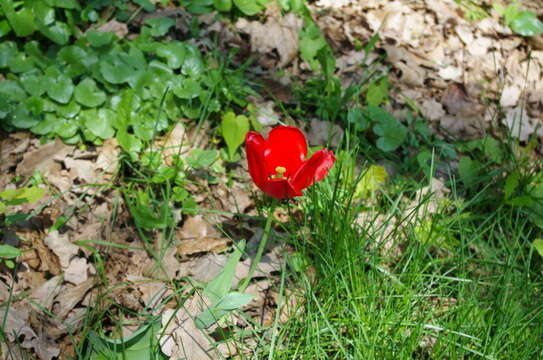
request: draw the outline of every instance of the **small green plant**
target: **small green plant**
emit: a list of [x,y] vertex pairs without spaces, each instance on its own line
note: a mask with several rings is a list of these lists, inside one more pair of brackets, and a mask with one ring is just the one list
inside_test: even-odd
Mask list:
[[239,147],[244,141],[246,135],[249,130],[249,120],[246,116],[242,115],[237,115],[233,112],[229,111],[223,115],[221,126],[221,133],[226,143],[228,152],[228,159],[235,160],[234,156],[236,151]]
[[494,9],[501,15],[504,17],[505,24],[511,28],[516,33],[522,36],[527,37],[543,34],[543,23],[539,20],[534,12],[527,10],[520,10],[518,6],[520,4],[516,1],[514,1],[505,8],[498,4],[493,4]]
[[242,14],[248,16],[252,16],[257,14],[263,10],[270,0],[180,0],[181,5],[185,7],[190,12],[194,14],[204,14],[212,12],[214,10],[221,12],[228,12],[237,11]]
[[[7,190],[0,192],[0,236],[7,232],[10,226],[22,221],[29,219],[32,215],[31,213],[9,213],[10,207],[24,204],[33,203],[41,199],[45,193],[45,189],[35,186],[29,186],[16,189]],[[9,268],[14,268],[15,264],[12,259],[14,259],[22,254],[20,250],[10,245],[2,244],[0,247],[0,262],[3,262]]]
[[203,295],[208,297],[212,303],[208,308],[196,317],[195,322],[196,326],[201,329],[208,328],[230,313],[242,307],[250,302],[254,297],[251,295],[240,292],[231,291],[232,282],[234,278],[236,267],[240,259],[245,247],[245,241],[241,241],[237,245],[234,251],[230,256],[222,271],[211,281],[204,287]]

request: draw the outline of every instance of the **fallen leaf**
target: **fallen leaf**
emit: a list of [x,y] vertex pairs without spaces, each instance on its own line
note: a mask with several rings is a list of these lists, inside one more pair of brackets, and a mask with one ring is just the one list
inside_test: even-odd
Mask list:
[[310,123],[307,138],[311,146],[319,146],[330,145],[335,147],[339,145],[340,142],[343,137],[343,129],[339,125],[326,121],[314,119]]
[[88,276],[90,264],[88,264],[86,258],[76,257],[70,260],[70,262],[67,268],[64,269],[64,279],[69,282],[75,285],[78,285],[88,280]]
[[284,16],[279,17],[269,16],[265,24],[263,24],[258,21],[248,21],[244,18],[240,18],[235,25],[237,29],[250,35],[251,51],[263,54],[269,54],[276,50],[279,55],[279,61],[276,67],[281,68],[288,64],[298,55],[299,49],[299,32],[302,27],[303,20],[298,18],[292,13],[288,13]]
[[64,158],[71,150],[71,148],[63,144],[60,140],[39,146],[37,149],[24,154],[22,162],[20,162],[16,169],[16,175],[26,177],[30,176],[35,171],[41,171],[45,174],[47,174],[50,168],[55,162],[54,158]]
[[70,260],[78,253],[79,247],[71,243],[68,238],[68,235],[65,234],[61,235],[57,230],[50,232],[44,240],[44,243],[56,254],[59,259],[60,264],[63,268],[67,268],[70,264]]
[[162,316],[163,336],[161,337],[160,344],[162,352],[172,359],[201,360],[208,360],[220,356],[213,347],[214,340],[207,335],[204,330],[198,329],[195,325],[194,318],[208,307],[200,295],[196,294],[185,301],[183,305],[178,311],[171,309],[167,309],[163,312]]
[[60,294],[56,297],[55,302],[56,304],[54,312],[60,319],[64,319],[68,314],[77,304],[81,302],[88,291],[93,287],[95,283],[95,279],[91,278],[75,286],[65,286]]
[[178,255],[185,256],[201,252],[218,251],[226,248],[229,241],[225,238],[221,237],[219,233],[205,220],[202,215],[197,215],[186,218],[182,228],[178,232],[177,237],[180,241],[180,245],[177,246]]
[[127,24],[123,22],[118,22],[118,21],[114,19],[107,22],[96,28],[96,30],[103,32],[113,32],[116,36],[120,38],[124,38],[128,33],[128,31]]

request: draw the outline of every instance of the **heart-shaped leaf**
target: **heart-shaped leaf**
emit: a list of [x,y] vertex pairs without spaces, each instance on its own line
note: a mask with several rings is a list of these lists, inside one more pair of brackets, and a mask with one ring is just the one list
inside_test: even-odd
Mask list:
[[68,103],[72,95],[74,90],[74,86],[72,80],[64,75],[60,75],[59,77],[55,78],[49,78],[48,85],[47,93],[50,98],[60,103],[64,104]]
[[232,159],[237,149],[244,141],[246,135],[249,130],[249,121],[247,117],[243,115],[236,116],[233,112],[227,112],[223,117],[221,124],[221,129],[223,137],[227,145],[229,156]]
[[76,101],[82,105],[89,107],[96,107],[105,102],[106,96],[105,92],[101,91],[97,86],[95,81],[91,78],[86,78],[76,86],[74,95]]

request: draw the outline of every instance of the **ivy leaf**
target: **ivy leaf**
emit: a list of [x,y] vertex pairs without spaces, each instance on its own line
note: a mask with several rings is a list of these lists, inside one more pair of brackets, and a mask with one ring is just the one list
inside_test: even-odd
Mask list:
[[100,71],[105,80],[112,84],[119,84],[123,83],[128,82],[130,78],[134,75],[134,69],[123,61],[119,56],[112,55],[107,57],[100,62]]
[[75,100],[82,105],[89,107],[96,107],[104,103],[106,96],[105,92],[101,91],[97,86],[95,81],[91,78],[86,78],[78,84],[75,89]]
[[204,70],[204,65],[201,58],[199,50],[195,46],[191,44],[186,44],[186,53],[185,60],[182,66],[182,74],[190,76],[197,76],[201,74]]
[[60,103],[64,104],[68,103],[74,91],[74,86],[72,80],[64,75],[61,75],[57,78],[53,78],[49,77],[47,93],[50,98]]
[[221,124],[221,129],[223,137],[227,145],[229,157],[232,159],[235,153],[238,148],[244,141],[246,135],[249,130],[249,121],[247,117],[243,115],[236,116],[233,112],[227,112],[223,117]]
[[35,125],[31,128],[31,131],[35,134],[42,135],[46,135],[54,132],[58,123],[58,119],[55,115],[51,114],[46,114],[46,116],[42,119]]

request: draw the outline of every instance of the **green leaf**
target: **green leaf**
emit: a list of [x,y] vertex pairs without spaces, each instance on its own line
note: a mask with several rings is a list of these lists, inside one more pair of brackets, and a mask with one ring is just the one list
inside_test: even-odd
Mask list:
[[200,83],[192,78],[182,77],[183,76],[178,76],[174,85],[172,88],[172,92],[181,99],[191,99],[196,98],[200,95],[202,90],[200,86]]
[[48,86],[47,93],[50,98],[60,103],[65,104],[69,102],[74,91],[74,86],[72,80],[68,77],[64,75],[60,75],[59,77],[55,78],[48,78]]
[[26,92],[23,89],[16,81],[12,80],[5,80],[0,82],[0,97],[12,102],[22,102],[27,96]]
[[52,0],[52,5],[56,7],[59,7],[69,9],[80,9],[80,5],[78,0]]
[[22,255],[22,253],[19,249],[14,247],[10,245],[1,244],[0,247],[0,258],[6,259],[10,259],[15,258]]
[[357,131],[361,132],[367,130],[369,126],[369,122],[367,118],[363,114],[363,110],[359,107],[355,107],[353,108],[349,108],[347,116],[347,120],[351,126],[353,126],[355,131]]
[[151,2],[148,0],[131,0],[135,3],[139,5],[147,12],[153,12],[155,9],[155,5]]
[[199,314],[195,320],[196,327],[200,329],[206,329],[231,312],[240,308],[246,305],[255,298],[253,295],[236,292],[231,292],[222,297],[216,304]]
[[232,6],[232,0],[213,0],[213,3],[216,9],[221,12],[228,12],[231,10]]
[[480,164],[476,161],[472,159],[468,156],[463,156],[459,161],[458,169],[460,178],[464,183],[468,187],[469,187],[475,184],[479,173]]
[[104,103],[106,99],[106,94],[97,87],[96,83],[91,77],[86,78],[82,81],[76,86],[74,95],[76,101],[82,105],[89,107],[96,107]]
[[172,69],[177,69],[181,67],[184,61],[185,57],[186,50],[184,44],[180,42],[169,42],[171,43],[162,44],[157,48],[156,53],[158,57],[164,58],[167,62],[168,66]]
[[32,70],[35,66],[34,58],[27,56],[27,54],[23,52],[19,52],[9,60],[9,67],[11,71],[15,73],[19,73],[26,72]]
[[38,26],[45,26],[50,24],[55,21],[55,12],[54,8],[42,1],[34,1],[32,5],[33,5],[33,11],[36,18],[35,19]]
[[3,11],[6,18],[18,37],[25,37],[31,35],[36,29],[36,25],[34,19],[34,14],[31,8],[24,6],[21,10],[17,11],[14,10],[12,1],[2,0],[0,3],[1,8]]
[[55,115],[51,114],[46,114],[46,116],[42,119],[35,125],[31,128],[31,131],[36,134],[41,135],[46,135],[54,132],[58,123],[58,119]]
[[45,194],[45,189],[35,186],[30,186],[17,189],[11,189],[0,192],[0,199],[6,202],[7,205],[17,205],[29,203],[33,203],[41,199]]
[[518,172],[512,172],[506,179],[506,181],[504,187],[504,199],[509,200],[515,192],[518,187],[519,183],[520,176]]
[[528,11],[521,11],[514,19],[510,24],[511,29],[516,33],[522,36],[526,37],[535,36],[543,34],[543,24],[537,17],[535,13]]
[[131,79],[135,79],[135,75],[138,75],[136,69],[124,60],[121,56],[112,54],[106,57],[100,61],[100,69],[101,73],[105,80],[113,84],[119,84],[127,82],[131,80]]
[[175,26],[175,22],[172,18],[166,17],[158,17],[156,18],[150,18],[146,19],[144,23],[150,27],[150,34],[155,37],[159,37],[163,36],[167,34],[171,27]]
[[541,239],[535,239],[532,244],[533,248],[534,247],[541,257],[543,257],[543,240]]
[[146,323],[129,336],[121,339],[112,339],[92,331],[88,334],[88,346],[84,348],[82,358],[93,360],[123,360],[127,359],[134,360],[163,360],[167,359],[158,349],[159,345],[158,342],[161,326],[160,317]]
[[60,137],[64,139],[66,138],[70,138],[75,137],[79,129],[79,125],[77,120],[73,119],[66,119],[62,118],[64,119],[59,119],[59,122],[56,128],[55,133]]
[[387,172],[385,168],[377,165],[371,165],[367,171],[363,175],[356,187],[354,198],[363,199],[368,198],[384,184],[388,176]]
[[91,46],[96,47],[100,47],[111,44],[117,38],[114,33],[110,32],[103,32],[93,29],[87,32],[85,37],[91,45]]
[[11,58],[15,56],[17,53],[17,47],[14,42],[8,41],[0,43],[0,68],[4,68],[7,67],[10,62]]
[[40,27],[40,32],[52,41],[59,45],[63,45],[67,44],[70,38],[71,34],[70,28],[65,22],[55,21],[52,25]]
[[1,38],[7,35],[11,31],[11,27],[8,22],[7,20],[0,20],[0,38]]
[[[16,127],[22,129],[27,129],[32,127],[36,125],[40,122],[40,117],[32,113],[29,108],[29,104],[27,103],[28,99],[24,103],[17,105],[12,115],[11,124]],[[44,104],[43,99],[38,99],[43,101],[39,106],[41,106],[41,110],[43,111]]]
[[56,111],[59,116],[63,117],[68,119],[73,118],[80,112],[81,108],[81,107],[74,99],[67,104],[65,105],[59,105],[56,107]]
[[210,167],[216,160],[218,156],[218,150],[213,150],[193,149],[187,158],[187,164],[192,167],[196,169],[205,169]]
[[317,53],[328,45],[325,39],[321,33],[319,28],[314,22],[309,22],[307,26],[300,32],[300,54],[303,60],[305,61],[314,69],[319,65],[316,59]]
[[101,109],[97,112],[96,109],[90,109],[81,111],[78,117],[87,130],[91,132],[95,136],[102,139],[107,139],[112,137],[115,133],[112,124],[115,118],[115,113],[111,110],[105,109]]
[[389,90],[389,83],[388,78],[385,77],[378,82],[371,83],[367,91],[366,96],[366,101],[368,105],[373,106],[378,106],[384,103],[388,100]]
[[213,303],[217,303],[220,299],[226,295],[231,288],[234,279],[236,267],[239,262],[245,248],[246,242],[243,240],[238,243],[221,272],[212,280],[208,283],[203,292],[204,295],[208,297]]
[[199,76],[204,71],[204,67],[199,50],[192,44],[187,43],[189,44],[185,44],[186,54],[184,62],[181,69],[182,74],[190,76]]
[[246,15],[251,16],[256,14],[260,12],[263,8],[259,3],[258,1],[254,0],[232,0],[235,5],[240,11]]
[[396,119],[389,113],[377,107],[368,106],[365,110],[365,115],[369,116],[372,121],[377,123],[373,128],[373,132],[379,137],[376,143],[377,147],[383,151],[387,152],[396,150],[405,140],[407,136],[407,129]]
[[232,158],[240,145],[243,144],[246,135],[249,130],[249,121],[247,117],[243,115],[236,116],[233,112],[227,112],[223,117],[221,124],[221,129],[222,135],[225,140],[228,149],[229,157]]
[[47,86],[46,78],[38,72],[27,72],[29,73],[21,74],[20,81],[24,89],[30,94],[38,97],[42,95],[46,92]]

